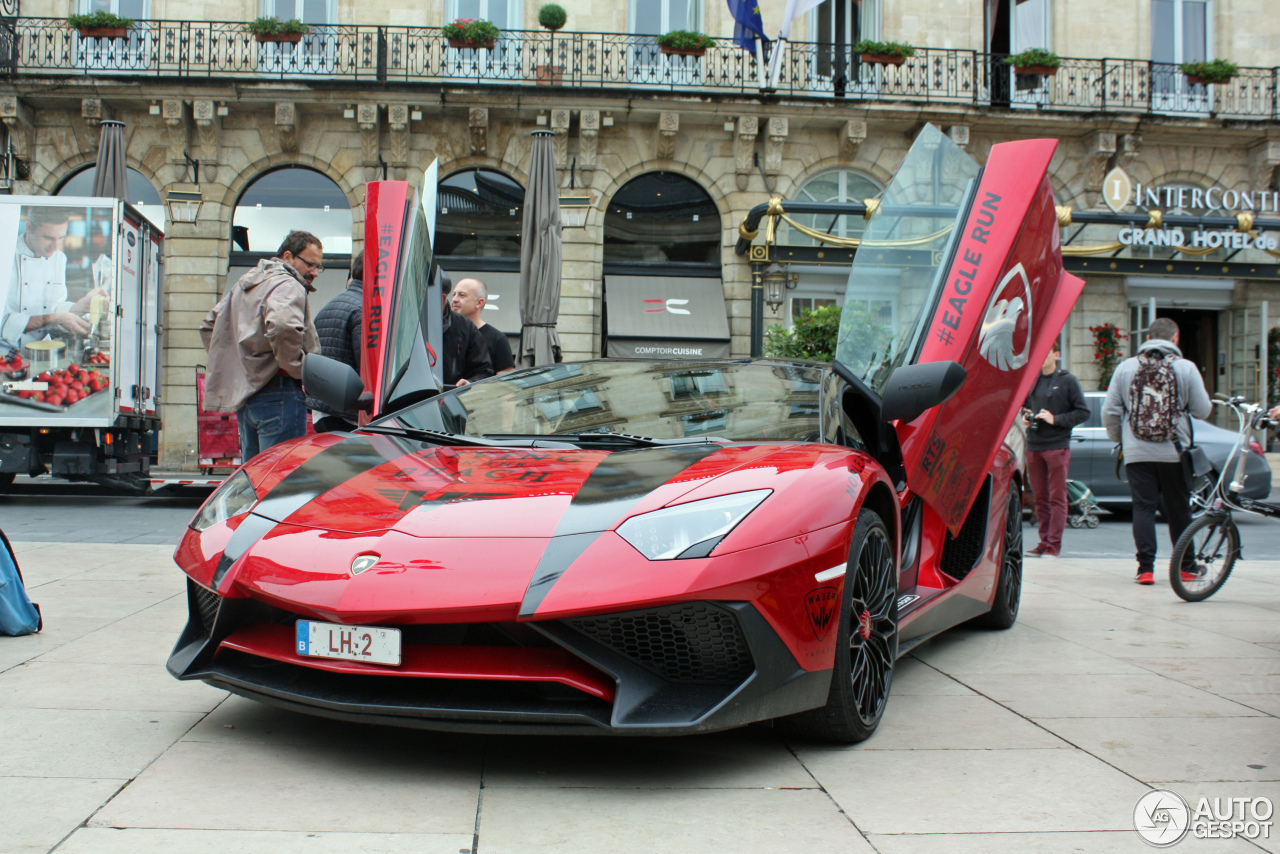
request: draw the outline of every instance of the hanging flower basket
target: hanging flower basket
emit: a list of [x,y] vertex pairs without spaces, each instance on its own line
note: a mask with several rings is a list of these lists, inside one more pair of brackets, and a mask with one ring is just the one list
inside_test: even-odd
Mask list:
[[260,43],[285,43],[296,44],[300,42],[303,34],[295,32],[281,32],[279,33],[255,33],[255,39]]
[[1031,65],[1027,66],[1014,66],[1015,73],[1039,76],[1055,76],[1058,71],[1057,67],[1038,65]]
[[82,27],[77,29],[82,38],[96,38],[119,39],[127,38],[129,27]]
[[860,55],[862,61],[869,64],[901,66],[905,63],[906,58],[905,56],[890,54],[882,54],[864,53]]
[[492,49],[497,40],[491,39],[485,41],[473,42],[461,39],[449,38],[448,43],[451,48],[460,49]]
[[663,54],[685,56],[701,57],[705,55],[707,49],[701,48],[677,48],[660,45],[660,50]]

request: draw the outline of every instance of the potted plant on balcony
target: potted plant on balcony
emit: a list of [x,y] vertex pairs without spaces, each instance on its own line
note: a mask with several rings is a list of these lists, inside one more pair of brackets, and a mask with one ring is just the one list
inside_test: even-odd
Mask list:
[[537,84],[548,85],[561,85],[563,81],[564,66],[551,64],[554,59],[554,34],[567,23],[567,13],[563,7],[554,3],[548,3],[541,6],[538,11],[538,23],[550,32],[551,42],[548,51],[548,64],[535,67]]
[[1043,48],[1032,48],[1004,59],[1005,64],[1012,65],[1016,73],[1043,76],[1051,76],[1056,75],[1062,59],[1056,54]]
[[119,39],[126,38],[129,30],[134,24],[133,20],[115,15],[105,11],[99,11],[92,14],[82,14],[72,15],[67,18],[68,25],[78,31],[82,38],[102,38]]
[[259,43],[288,43],[295,44],[299,42],[304,34],[309,33],[309,26],[296,19],[281,21],[274,17],[261,17],[245,25],[246,30],[253,34]]
[[677,30],[658,36],[656,40],[662,53],[668,54],[699,57],[704,55],[707,49],[715,46],[715,40],[701,33],[683,30]]
[[1236,76],[1240,70],[1237,65],[1225,59],[1214,59],[1216,60],[1181,64],[1179,67],[1190,83],[1201,85],[1226,83]]
[[455,48],[476,49],[491,49],[500,35],[500,29],[491,22],[485,20],[471,19],[458,19],[443,26],[443,33],[451,47]]
[[861,61],[871,64],[875,64],[901,66],[908,57],[914,56],[915,48],[908,44],[893,42],[882,42],[870,40],[863,40],[854,45],[853,52],[861,55]]

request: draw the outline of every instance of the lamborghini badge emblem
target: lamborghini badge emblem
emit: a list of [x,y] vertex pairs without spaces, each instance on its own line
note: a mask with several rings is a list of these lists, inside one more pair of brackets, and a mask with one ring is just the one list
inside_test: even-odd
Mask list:
[[355,576],[375,566],[379,561],[379,556],[375,555],[360,555],[352,563],[350,569],[352,575]]

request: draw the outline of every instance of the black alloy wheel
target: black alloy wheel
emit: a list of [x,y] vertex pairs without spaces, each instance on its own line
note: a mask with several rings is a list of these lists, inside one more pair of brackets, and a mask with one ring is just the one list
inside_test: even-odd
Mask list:
[[1194,519],[1179,538],[1173,550],[1169,570],[1171,587],[1179,597],[1190,602],[1201,601],[1210,597],[1225,584],[1240,553],[1240,539],[1238,530],[1229,514],[1221,511],[1208,511]]
[[1021,520],[1022,510],[1020,490],[1011,488],[1007,512],[999,580],[992,608],[988,613],[975,619],[974,623],[983,628],[1001,630],[1011,628],[1016,621],[1020,605],[1024,558]]
[[844,743],[862,742],[873,734],[883,716],[888,701],[898,650],[897,562],[892,537],[879,514],[864,508],[853,533],[846,574],[831,687],[826,706],[787,718],[790,728],[826,740]]

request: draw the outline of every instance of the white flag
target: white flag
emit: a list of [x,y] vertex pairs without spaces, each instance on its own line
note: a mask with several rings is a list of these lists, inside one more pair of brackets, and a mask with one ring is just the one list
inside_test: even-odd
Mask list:
[[821,4],[825,0],[787,0],[782,23],[778,38],[774,44],[770,61],[769,74],[770,88],[776,89],[780,75],[782,61],[786,43],[790,38],[793,21]]

